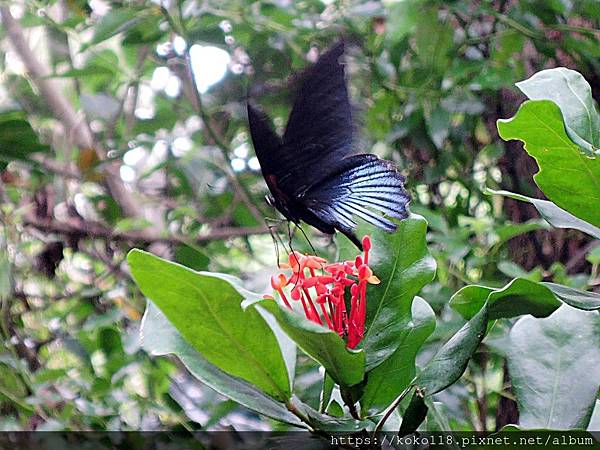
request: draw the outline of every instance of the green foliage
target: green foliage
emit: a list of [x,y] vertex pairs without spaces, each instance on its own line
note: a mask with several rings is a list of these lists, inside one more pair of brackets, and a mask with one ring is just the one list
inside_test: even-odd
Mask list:
[[194,272],[182,266],[166,261],[144,252],[133,250],[128,256],[128,262],[135,280],[145,295],[155,303],[191,346],[209,361],[226,372],[254,384],[268,394],[279,400],[287,400],[290,396],[290,383],[285,362],[279,348],[276,337],[268,325],[258,312],[252,309],[242,310],[241,303],[244,298],[228,281],[213,275]]
[[183,339],[176,329],[165,316],[153,303],[149,302],[147,306],[140,331],[143,348],[151,354],[159,356],[169,354],[173,354],[177,356],[191,373],[209,387],[239,403],[264,415],[286,423],[302,427],[302,423],[281,404],[252,385],[228,374],[215,365],[211,363],[195,350]]
[[489,317],[487,308],[485,306],[470,320],[446,343],[442,347],[425,367],[414,383],[423,391],[425,395],[432,395],[444,389],[455,382],[463,373],[470,359],[484,337]]
[[419,297],[415,297],[412,303],[410,320],[397,340],[399,344],[395,352],[380,365],[369,371],[368,377],[361,400],[361,406],[369,411],[372,407],[379,411],[387,406],[408,386],[412,383],[416,373],[416,356],[426,340],[433,332],[435,328],[435,314],[427,302]]
[[49,147],[40,143],[37,135],[30,124],[26,119],[26,115],[19,111],[13,111],[0,113],[0,167],[4,167],[6,163],[12,160],[27,160],[30,155],[37,152],[47,152]]
[[[587,156],[571,141],[565,131],[560,108],[555,103],[546,100],[524,102],[513,119],[498,121],[499,134],[504,140],[517,139],[522,140],[528,153],[536,159],[541,170],[535,175],[536,183],[549,198],[560,207],[595,226],[600,226],[600,211],[596,208],[590,208],[588,204],[600,201],[600,159]],[[564,176],[567,172],[571,176]]]
[[[520,423],[523,428],[536,429],[561,429],[586,428],[590,420],[599,387],[600,347],[592,344],[600,339],[597,312],[584,312],[563,305],[555,314],[545,319],[522,318],[515,324],[509,335],[510,343],[508,357],[509,368],[520,410]],[[588,382],[582,383],[572,382],[584,374]]]
[[529,79],[515,84],[519,89],[532,100],[551,100],[560,108],[565,124],[565,128],[572,141],[584,149],[588,156],[593,156],[600,147],[600,116],[589,85],[583,76],[578,72],[564,68],[558,68],[541,71],[537,73]]

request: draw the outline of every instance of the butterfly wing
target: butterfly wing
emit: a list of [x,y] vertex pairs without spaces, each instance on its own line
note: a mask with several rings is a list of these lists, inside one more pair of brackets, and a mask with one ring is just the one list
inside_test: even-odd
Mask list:
[[311,213],[349,237],[358,247],[362,247],[359,241],[353,232],[357,225],[353,216],[359,217],[369,223],[389,232],[396,231],[397,225],[388,219],[373,211],[374,210],[381,212],[392,218],[401,219],[407,218],[409,213],[407,208],[410,198],[404,187],[404,179],[393,163],[380,159],[374,155],[356,155],[344,159],[339,166],[339,170],[332,174],[324,181],[312,187],[302,198],[302,202]]
[[339,161],[349,154],[352,148],[353,124],[345,77],[345,71],[342,59],[344,52],[344,43],[340,42],[323,54],[315,64],[305,72],[294,102],[283,138],[283,149],[280,160],[281,165],[289,172],[280,179],[281,187],[293,196],[299,196],[311,186],[325,178],[339,165]]
[[271,189],[270,181],[275,177],[280,177],[285,169],[280,162],[282,141],[272,128],[268,116],[248,102],[247,107],[249,124],[249,128],[255,152],[260,164],[263,176]]
[[280,138],[271,128],[268,117],[248,104],[248,111],[251,135],[264,177],[275,201],[275,206],[289,219],[298,223],[300,219],[326,233],[333,233],[335,228],[346,235],[361,249],[361,243],[353,232],[356,227],[355,216],[389,232],[396,231],[397,225],[372,210],[378,211],[394,218],[403,219],[408,216],[407,206],[410,199],[404,188],[404,179],[398,172],[394,164],[371,155],[349,155],[352,149],[353,125],[343,65],[340,60],[344,52],[344,43],[339,43],[327,52],[306,72],[296,97],[284,136]]

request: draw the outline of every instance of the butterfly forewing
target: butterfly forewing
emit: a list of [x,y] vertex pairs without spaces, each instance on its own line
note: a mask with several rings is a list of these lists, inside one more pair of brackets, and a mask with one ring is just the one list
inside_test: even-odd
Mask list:
[[351,108],[346,87],[345,70],[342,59],[344,51],[344,43],[339,43],[321,56],[317,63],[306,71],[303,75],[283,138],[283,157],[282,162],[289,170],[289,177],[281,180],[282,185],[294,195],[299,195],[311,185],[323,179],[335,170],[340,160],[350,153],[352,149],[353,126]]

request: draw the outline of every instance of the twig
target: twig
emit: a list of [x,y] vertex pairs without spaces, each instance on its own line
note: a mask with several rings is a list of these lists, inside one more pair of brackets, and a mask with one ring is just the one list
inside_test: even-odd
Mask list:
[[581,248],[569,259],[565,265],[565,270],[569,273],[582,261],[589,252],[595,248],[600,245],[600,241],[596,240],[590,242],[586,245]]

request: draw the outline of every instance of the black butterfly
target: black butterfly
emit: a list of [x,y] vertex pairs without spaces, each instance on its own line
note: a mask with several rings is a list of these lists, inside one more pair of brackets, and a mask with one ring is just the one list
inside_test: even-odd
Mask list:
[[284,135],[280,137],[271,129],[269,117],[248,103],[248,115],[251,135],[256,154],[271,195],[267,197],[269,203],[280,211],[288,220],[298,224],[301,220],[328,234],[334,234],[336,229],[348,237],[362,251],[361,242],[353,232],[357,225],[353,218],[353,214],[388,232],[394,232],[398,225],[370,209],[374,209],[394,218],[403,219],[408,216],[407,205],[410,199],[404,188],[404,180],[393,163],[371,154],[361,154],[351,155],[353,135],[353,124],[344,71],[344,65],[340,60],[344,53],[344,43],[340,42],[327,51],[305,74],[292,109]]

